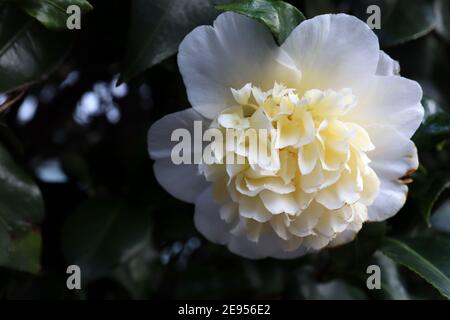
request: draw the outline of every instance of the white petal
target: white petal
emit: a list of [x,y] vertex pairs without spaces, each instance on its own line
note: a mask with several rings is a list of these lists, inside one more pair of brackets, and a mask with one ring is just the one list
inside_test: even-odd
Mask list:
[[211,184],[206,181],[203,175],[200,175],[198,171],[198,165],[188,164],[174,165],[170,159],[159,159],[161,160],[156,160],[153,167],[155,176],[159,184],[169,193],[176,198],[189,203],[194,203],[199,194],[207,188]]
[[408,187],[402,183],[388,180],[383,178],[379,180],[381,183],[379,192],[373,204],[368,207],[368,213],[369,221],[382,221],[387,219],[395,215],[403,206],[406,201],[408,189]]
[[294,66],[288,65],[289,60],[278,47],[268,29],[262,24],[253,19],[235,13],[227,12],[218,16],[214,23],[214,27],[208,26],[200,26],[187,35],[180,45],[178,57],[178,64],[186,86],[189,100],[192,106],[200,113],[210,119],[214,118],[224,109],[236,104],[230,88],[241,88],[246,84],[250,82],[264,90],[268,90],[273,84],[275,80],[282,81],[292,86],[301,74]]
[[410,138],[418,128],[423,118],[424,110],[420,103],[422,96],[422,90],[420,86],[417,82],[397,76],[374,76],[370,84],[365,88],[357,93],[358,97],[358,104],[345,118],[352,122],[356,122],[364,127],[373,124],[380,124],[393,126],[399,132],[403,134],[406,138]]
[[392,127],[379,125],[367,126],[367,130],[375,147],[375,149],[367,153],[367,155],[371,160],[370,166],[377,174],[381,178],[386,178],[392,180],[396,180],[402,177],[409,172],[412,172],[416,170],[418,166],[418,161],[417,150],[413,142],[402,135]]
[[230,224],[236,221],[239,216],[239,212],[237,204],[233,202],[228,202],[220,207],[220,218],[226,222],[226,223]]
[[276,234],[272,231],[261,235],[259,241],[256,243],[249,240],[245,235],[237,237],[235,236],[231,236],[228,246],[230,251],[238,255],[251,259],[260,259],[268,257],[273,257],[279,259],[291,259],[299,257],[303,255],[307,252],[307,249],[301,246],[297,249],[293,251],[286,251],[281,248],[280,240]]
[[269,256],[274,252],[281,250],[278,243],[277,238],[273,231],[268,234],[266,233],[261,235],[257,243],[252,241],[247,238],[247,235],[237,236],[232,235],[228,243],[228,247],[230,251],[238,255],[251,259],[260,259],[265,258]]
[[417,151],[413,142],[403,136],[394,129],[387,126],[370,126],[367,129],[374,145],[375,149],[367,154],[371,160],[370,166],[376,173],[380,181],[379,193],[375,199],[373,204],[368,207],[369,221],[382,221],[396,214],[405,203],[408,187],[399,179],[403,176],[417,169],[418,163]]
[[211,188],[208,188],[197,197],[195,208],[194,223],[198,231],[210,241],[219,244],[226,244],[230,238],[230,226],[225,221],[220,218],[220,209],[219,204],[214,201],[214,199]]
[[308,252],[308,249],[302,246],[299,247],[299,248],[293,251],[290,251],[280,250],[276,252],[271,254],[271,257],[278,259],[293,259],[298,258],[304,255]]
[[330,89],[339,90],[345,87],[353,88],[355,84],[362,85],[366,78],[375,73],[379,58],[379,47],[377,38],[367,24],[355,17],[344,14],[325,14],[306,20],[294,29],[282,46],[282,47],[294,61],[297,66],[302,72],[302,90],[315,89]]
[[319,250],[323,248],[329,244],[330,240],[330,239],[326,237],[319,234],[313,234],[315,235],[310,235],[304,239],[303,243],[307,248],[311,248],[315,250]]
[[[170,158],[173,146],[179,143],[178,141],[171,142],[171,138],[172,132],[177,129],[187,129],[191,134],[191,138],[194,139],[194,121],[202,121],[204,131],[209,126],[210,122],[193,109],[189,108],[184,110],[167,115],[154,123],[151,127],[148,133],[148,148],[151,158],[154,159]],[[194,153],[193,146],[192,148],[191,148]]]
[[260,238],[264,226],[263,224],[251,219],[247,219],[246,221],[246,225],[247,237],[250,241],[254,242],[258,242]]
[[376,72],[377,75],[385,76],[392,75],[398,75],[400,72],[400,67],[399,63],[395,60],[394,60],[382,50],[380,50],[380,54]]
[[356,231],[350,230],[348,229],[340,233],[328,244],[328,248],[331,248],[340,246],[350,242],[354,240],[358,232]]

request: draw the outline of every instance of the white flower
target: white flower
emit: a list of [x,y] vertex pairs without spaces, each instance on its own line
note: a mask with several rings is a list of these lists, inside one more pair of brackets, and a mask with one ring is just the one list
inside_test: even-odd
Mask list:
[[[226,245],[234,253],[253,259],[265,257],[295,258],[309,251],[343,244],[352,240],[366,221],[381,221],[393,216],[404,204],[408,189],[403,178],[418,167],[417,150],[410,139],[422,121],[421,88],[416,82],[398,76],[398,64],[379,49],[378,39],[365,23],[349,15],[322,15],[302,22],[279,48],[265,26],[253,20],[234,13],[224,13],[217,18],[213,26],[199,26],[185,38],[179,49],[178,61],[192,108],[166,116],[151,127],[149,134],[149,148],[151,157],[156,160],[154,170],[159,183],[172,195],[184,201],[195,203],[195,226],[210,241]],[[245,164],[175,165],[171,162],[171,134],[174,129],[185,128],[192,131],[194,120],[201,120],[206,126],[232,130],[243,136],[250,128],[265,128],[271,133],[263,143],[270,151],[271,162],[248,162],[255,156],[243,141],[237,147],[225,150],[247,159]],[[217,146],[213,143],[209,146],[214,151]]]

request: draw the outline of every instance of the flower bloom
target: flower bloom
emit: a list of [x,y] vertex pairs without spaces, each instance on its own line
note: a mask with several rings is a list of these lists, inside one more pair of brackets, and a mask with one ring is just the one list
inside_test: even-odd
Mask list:
[[[379,49],[378,39],[365,23],[350,15],[323,15],[301,22],[281,46],[277,45],[266,27],[254,20],[234,13],[224,13],[217,18],[213,26],[200,26],[190,33],[179,46],[178,62],[192,108],[166,116],[153,125],[149,132],[149,152],[155,161],[154,169],[157,180],[172,195],[184,201],[195,203],[195,226],[210,241],[226,245],[234,253],[253,259],[268,257],[295,258],[307,252],[343,244],[353,240],[365,221],[383,221],[396,214],[405,202],[408,189],[404,178],[418,167],[417,151],[410,138],[420,125],[423,115],[421,88],[417,83],[399,76],[398,64]],[[174,129],[183,128],[193,131],[195,120],[201,120],[207,127],[233,131],[237,138],[237,144],[218,149],[220,142],[211,142],[207,147],[219,163],[174,165],[171,160],[171,134]],[[259,143],[267,152],[270,161],[248,146],[247,135],[252,129],[264,129],[269,133],[265,139],[258,136]],[[243,162],[238,164],[222,161],[229,153],[242,158]]]

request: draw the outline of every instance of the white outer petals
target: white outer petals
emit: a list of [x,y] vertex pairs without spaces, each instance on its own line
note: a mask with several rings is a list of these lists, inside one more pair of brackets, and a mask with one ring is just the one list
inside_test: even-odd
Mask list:
[[207,118],[215,119],[220,111],[233,105],[234,99],[229,87],[242,88],[246,83],[257,81],[266,91],[278,77],[290,85],[295,85],[300,79],[301,73],[290,61],[289,57],[279,49],[270,33],[264,25],[254,20],[235,13],[227,12],[218,16],[213,26],[200,26],[187,35],[180,45],[178,57],[178,64],[186,86],[189,100],[194,109]]

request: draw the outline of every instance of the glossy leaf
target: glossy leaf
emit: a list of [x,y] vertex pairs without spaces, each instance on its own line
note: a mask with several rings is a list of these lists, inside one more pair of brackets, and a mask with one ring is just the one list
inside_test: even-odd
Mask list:
[[150,246],[145,247],[128,261],[117,268],[113,273],[113,278],[124,287],[125,287],[130,294],[135,299],[145,299],[151,297],[151,295],[156,289],[160,281],[162,272],[162,265],[161,265],[158,253]]
[[149,212],[146,208],[129,206],[111,198],[95,199],[86,201],[81,207],[74,211],[64,224],[62,232],[62,249],[68,263],[80,266],[83,276],[83,281],[89,282],[109,273],[121,263],[125,262],[146,247],[150,240],[150,219]]
[[64,33],[57,33],[49,31],[37,21],[18,10],[10,6],[0,8],[0,92],[7,92],[40,80],[48,75],[64,58],[66,53],[70,48],[70,43],[71,37]]
[[384,299],[403,300],[409,300],[410,298],[407,292],[405,287],[402,282],[401,278],[400,273],[397,266],[394,261],[379,251],[374,254],[376,265],[380,266],[381,274],[381,291]]
[[245,1],[218,6],[219,9],[225,11],[231,11],[239,13],[258,20],[266,24],[275,36],[280,44],[283,43],[294,28],[305,19],[304,15],[295,7],[283,1],[269,0],[248,0]]
[[450,199],[448,199],[438,207],[435,211],[430,220],[432,227],[437,230],[443,232],[450,234]]
[[449,188],[450,188],[450,173],[441,173],[432,176],[434,177],[425,177],[425,179],[417,180],[421,182],[421,191],[418,197],[420,199],[419,204],[422,216],[423,216],[427,224],[430,226],[430,217],[432,213],[432,210],[435,204],[443,192]]
[[0,265],[18,270],[36,273],[40,270],[40,254],[41,240],[39,231],[36,229],[38,225],[42,220],[44,215],[44,208],[41,194],[37,186],[27,174],[16,164],[12,158],[4,148],[0,145],[0,254]]
[[382,242],[381,251],[397,263],[405,266],[415,272],[436,288],[443,295],[450,299],[450,238],[444,236],[431,233],[426,233],[411,239],[400,240],[391,238],[387,238]]
[[93,9],[87,0],[18,0],[17,2],[27,14],[35,18],[48,28],[53,29],[62,29],[66,28],[67,19],[71,15],[67,12],[67,8],[72,5],[77,5],[82,13],[87,12]]
[[337,6],[336,2],[332,0],[323,0],[319,1],[315,0],[304,0],[305,7],[304,12],[305,10],[305,15],[309,18],[311,18],[315,16],[323,14],[336,13],[338,9]]
[[22,234],[14,236],[14,240],[9,243],[9,254],[7,259],[2,265],[6,267],[17,270],[30,272],[36,274],[40,272],[41,264],[40,262],[41,254],[42,241],[40,232],[36,230],[29,230]]
[[311,267],[302,267],[296,273],[296,285],[298,285],[300,289],[300,293],[303,298],[309,300],[363,300],[367,299],[366,294],[358,288],[340,279],[336,279],[326,282],[322,282],[317,280]]
[[216,0],[212,1],[208,0],[135,0],[132,2],[129,35],[126,55],[121,77],[121,81],[128,81],[142,72],[176,53],[180,43],[185,36],[196,27],[200,25],[211,24],[218,13],[214,6],[225,1]]
[[435,1],[436,23],[436,30],[445,40],[450,41],[450,1],[446,0],[437,0]]
[[417,0],[413,1],[405,0],[363,0],[356,3],[355,14],[365,21],[367,20],[372,13],[368,14],[366,11],[369,5],[376,5],[380,7],[381,21],[381,28],[373,30],[378,35],[382,47],[388,47],[397,45],[420,38],[432,31],[435,27],[435,13],[433,5],[433,1],[425,0]]
[[435,147],[436,144],[446,139],[450,138],[450,113],[440,104],[435,100],[427,97],[422,99],[422,104],[424,108],[424,118],[420,127],[413,137],[413,139],[420,147],[429,149]]
[[386,231],[386,226],[384,222],[371,222],[364,224],[362,229],[353,241],[340,247],[330,250],[330,254],[332,262],[338,272],[347,274],[352,272],[351,268],[359,270],[361,266],[366,266],[369,260],[378,247]]

